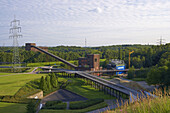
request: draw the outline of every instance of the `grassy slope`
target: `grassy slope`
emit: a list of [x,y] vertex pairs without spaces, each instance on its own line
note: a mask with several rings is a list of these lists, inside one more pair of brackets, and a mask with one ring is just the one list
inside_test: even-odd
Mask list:
[[3,113],[26,113],[26,104],[22,104],[12,103],[8,103],[0,102],[0,112]]
[[41,78],[41,76],[45,75],[43,74],[15,74],[15,75],[0,77],[0,95],[14,95],[21,87],[25,85],[25,83],[26,83],[34,79]]
[[[124,106],[113,111],[108,111],[108,113],[125,113],[123,112],[130,113],[170,113],[170,97],[167,93],[167,96],[164,92],[164,95],[160,97],[153,98],[151,97],[137,101],[131,104],[124,105]],[[155,94],[157,95],[162,95],[162,92],[158,93]]]

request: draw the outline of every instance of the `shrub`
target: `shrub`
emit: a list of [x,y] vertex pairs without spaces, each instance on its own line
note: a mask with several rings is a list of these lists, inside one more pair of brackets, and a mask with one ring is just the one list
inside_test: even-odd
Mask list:
[[56,104],[52,106],[48,107],[44,107],[44,109],[58,109],[56,110],[62,109],[66,109],[66,103],[58,103],[60,104]]
[[70,105],[70,109],[81,109],[86,108],[93,105],[103,102],[104,102],[104,99],[90,99],[85,101],[71,102]]
[[61,101],[49,101],[47,103],[46,101],[45,107],[44,105],[43,109],[66,109],[66,103],[62,103]]
[[30,101],[27,106],[27,113],[35,113],[36,112],[35,103],[32,101]]
[[135,72],[133,65],[132,68],[129,69],[127,78],[130,79],[134,78]]
[[62,103],[62,101],[50,101],[46,102],[45,106],[48,107],[52,106],[56,104]]

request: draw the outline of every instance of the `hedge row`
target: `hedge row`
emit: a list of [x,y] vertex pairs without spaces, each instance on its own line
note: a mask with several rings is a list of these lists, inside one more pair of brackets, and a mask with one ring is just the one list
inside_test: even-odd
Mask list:
[[47,102],[46,102],[45,106],[48,107],[61,103],[63,102],[61,101],[49,101]]
[[74,102],[70,102],[70,104],[69,108],[72,109],[81,109],[86,108],[93,105],[103,102],[104,102],[104,99],[88,99],[90,100],[82,101]]
[[66,103],[64,103],[60,101],[48,101],[47,103],[46,101],[45,107],[44,105],[43,109],[55,109],[60,110],[58,109],[62,110],[60,109],[66,109]]
[[42,100],[38,99],[33,99],[23,98],[25,99],[18,98],[14,96],[5,95],[7,96],[3,96],[1,100],[1,102],[15,103],[21,103],[26,104],[30,102],[31,101],[39,101],[39,102]]
[[31,68],[19,68],[15,69],[15,71],[12,69],[14,68],[0,68],[0,72],[20,72],[24,72],[30,69]]

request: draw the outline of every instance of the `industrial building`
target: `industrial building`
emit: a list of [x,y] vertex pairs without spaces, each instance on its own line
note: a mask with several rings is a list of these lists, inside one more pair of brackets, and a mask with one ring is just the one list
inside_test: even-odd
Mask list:
[[84,71],[85,70],[94,71],[101,70],[100,65],[100,55],[98,54],[89,54],[91,55],[87,55],[87,57],[79,58],[78,67],[78,69]]
[[[114,69],[121,70],[125,70],[125,64],[123,60],[116,59],[112,59],[111,61],[110,59],[108,66],[107,64],[107,69]],[[123,72],[116,72],[116,75],[123,74]]]

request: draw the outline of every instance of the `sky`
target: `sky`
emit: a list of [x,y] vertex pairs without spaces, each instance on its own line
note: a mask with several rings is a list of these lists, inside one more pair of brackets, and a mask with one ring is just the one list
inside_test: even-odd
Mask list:
[[0,0],[0,46],[10,46],[13,44],[13,40],[9,38],[10,22],[14,20],[14,15],[21,23],[20,25],[22,29],[21,32],[23,37],[18,39],[19,46],[22,46],[26,43],[31,42],[35,43],[39,46],[57,46],[61,45],[70,46],[85,46],[85,38],[87,42],[87,46],[105,46],[109,45],[132,44],[158,44],[158,39],[163,38],[165,43],[170,43],[170,0]]

